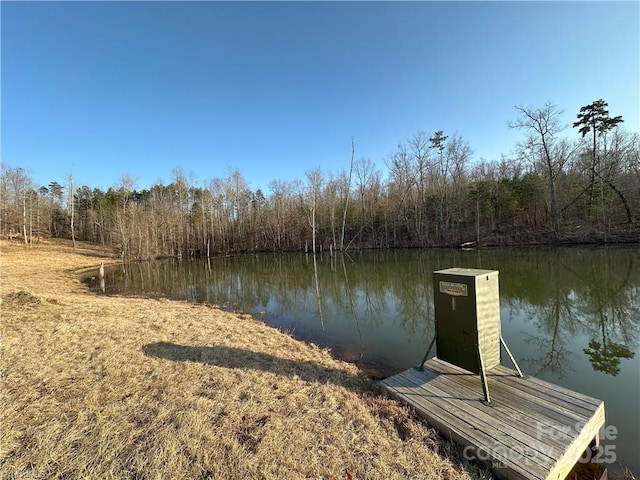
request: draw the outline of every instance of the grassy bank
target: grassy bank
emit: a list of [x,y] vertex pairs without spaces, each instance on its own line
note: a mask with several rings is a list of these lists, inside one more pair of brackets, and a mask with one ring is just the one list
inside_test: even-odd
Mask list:
[[166,300],[97,296],[88,292],[79,281],[77,271],[116,261],[107,252],[89,245],[54,241],[29,248],[17,243],[2,243],[0,255],[2,305],[0,385],[0,478],[130,478],[151,479],[364,478],[469,479],[483,474],[462,462],[455,448],[444,442],[398,403],[385,397],[352,365],[332,359],[328,351],[300,342],[245,315],[229,314],[213,307]]

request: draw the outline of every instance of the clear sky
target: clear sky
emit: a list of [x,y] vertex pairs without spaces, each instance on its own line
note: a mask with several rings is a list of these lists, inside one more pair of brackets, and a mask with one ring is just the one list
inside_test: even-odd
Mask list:
[[65,181],[71,171],[77,184],[104,189],[118,185],[123,174],[135,178],[137,189],[147,188],[159,181],[170,184],[175,167],[198,182],[226,175],[231,167],[239,169],[252,187],[266,189],[271,180],[305,179],[305,172],[320,166],[325,173],[349,168],[352,136],[356,143],[356,158],[367,157],[385,172],[384,161],[397,145],[418,131],[458,133],[470,143],[476,159],[498,159],[501,153],[509,155],[522,133],[508,129],[507,122],[516,117],[514,105],[541,106],[549,100],[564,110],[567,124],[573,121],[580,107],[600,98],[607,100],[611,115],[622,115],[627,129],[639,131],[640,2],[308,2],[1,2],[1,79],[2,161],[13,167],[24,167],[38,185]]

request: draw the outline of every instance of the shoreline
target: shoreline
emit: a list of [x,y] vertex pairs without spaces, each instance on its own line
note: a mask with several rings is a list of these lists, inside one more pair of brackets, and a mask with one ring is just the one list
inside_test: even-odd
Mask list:
[[79,271],[120,262],[105,249],[80,242],[75,251],[69,242],[54,240],[28,247],[5,242],[0,245],[2,310],[1,398],[3,402],[0,465],[2,476],[31,474],[35,478],[87,477],[138,478],[433,478],[491,478],[484,470],[465,461],[457,447],[442,440],[409,409],[382,394],[378,386],[354,365],[333,358],[328,350],[301,341],[246,314],[235,314],[212,307],[173,300],[100,296],[91,294],[79,280]]

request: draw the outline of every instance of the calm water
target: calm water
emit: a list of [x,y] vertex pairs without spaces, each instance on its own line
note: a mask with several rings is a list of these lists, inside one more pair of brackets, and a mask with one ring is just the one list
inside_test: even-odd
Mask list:
[[432,278],[433,270],[454,267],[495,269],[500,271],[500,297],[503,336],[524,372],[606,401],[607,424],[617,428],[618,438],[608,440],[619,463],[627,465],[637,475],[640,471],[640,291],[640,246],[612,247],[520,248],[472,251],[439,250],[370,252],[313,256],[301,254],[236,256],[197,261],[163,261],[133,264],[106,271],[105,293],[157,295],[219,305],[226,309],[252,313],[269,324],[291,332],[295,337],[331,348],[336,356],[356,363],[375,377],[385,377],[419,363],[434,332]]

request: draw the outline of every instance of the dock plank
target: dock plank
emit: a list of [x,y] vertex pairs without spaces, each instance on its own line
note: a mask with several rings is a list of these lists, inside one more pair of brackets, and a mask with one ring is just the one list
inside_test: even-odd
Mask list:
[[472,447],[474,454],[479,447],[483,449],[482,458],[486,459],[483,463],[487,464],[492,467],[496,465],[504,466],[514,473],[508,479],[518,479],[543,478],[541,477],[530,477],[523,473],[519,467],[517,455],[503,455],[498,443],[491,437],[479,430],[470,429],[447,408],[417,394],[408,394],[396,385],[397,379],[392,379],[386,386],[387,390],[396,398],[410,405],[419,413],[429,411],[427,419],[429,423],[444,436],[451,439],[458,444],[464,447]]
[[[582,401],[592,406],[598,407],[603,402],[600,400],[578,392],[573,391],[565,387],[531,376],[526,376],[530,383],[543,386],[551,391],[557,392],[566,396],[574,400],[574,399]],[[491,372],[498,375],[513,376],[514,371],[504,366],[498,365]]]
[[[540,417],[535,414],[528,411],[523,412],[521,408],[516,408],[507,402],[495,401],[491,404],[491,412],[496,422],[503,422],[513,424],[523,432],[534,432],[541,426]],[[566,447],[566,442],[553,436],[548,440],[549,445],[560,449]],[[478,379],[471,379],[467,388],[472,391],[475,387],[475,396],[479,399],[475,404],[480,403],[484,399],[477,391],[477,385]],[[424,375],[427,377],[433,377],[439,374],[430,370],[425,370]],[[553,427],[545,425],[545,429]],[[473,394],[468,396],[473,399]],[[430,392],[426,395],[434,394]],[[500,398],[495,399],[500,400]]]
[[[505,451],[516,452],[520,455],[517,462],[526,462],[529,468],[533,468],[533,464],[547,470],[553,464],[557,453],[552,451],[554,447],[541,441],[542,440],[521,429],[518,425],[513,422],[505,421],[506,418],[499,419],[494,413],[494,408],[479,401],[469,402],[453,397],[447,397],[446,402],[449,409],[454,411],[457,417],[465,424],[484,432],[494,440],[494,448]],[[436,392],[451,393],[444,384],[438,387],[429,386],[430,390]],[[411,376],[400,375],[405,379],[411,381]],[[418,388],[418,395],[426,389]]]
[[[491,396],[501,396],[502,400],[515,404],[530,407],[537,418],[553,419],[554,424],[564,424],[568,422],[576,424],[588,419],[595,409],[595,405],[589,410],[579,405],[569,404],[570,399],[565,397],[559,398],[549,394],[545,389],[544,385],[540,385],[536,388],[532,389],[525,385],[532,377],[518,378],[515,371],[511,371],[511,375],[494,375],[488,376],[490,387]],[[469,382],[478,383],[478,377],[467,372],[463,375],[459,373],[465,371],[436,358],[429,368],[451,377],[452,381]]]
[[[519,411],[505,403],[493,401],[489,406],[484,402],[482,397],[474,401],[468,402],[458,399],[457,404],[462,404],[469,412],[473,418],[488,424],[496,426],[505,436],[513,438],[519,442],[532,447],[539,446],[538,451],[542,451],[544,448],[557,449],[564,449],[564,443],[554,438],[550,443],[546,438],[543,444],[537,433],[538,423],[528,421],[524,418],[517,418],[519,421],[514,421]],[[429,391],[432,387],[427,388],[419,384],[419,372],[413,370],[402,372],[400,376],[414,382],[420,393]],[[439,388],[444,392],[452,393],[446,382],[440,382]],[[554,458],[552,453],[549,457]]]

